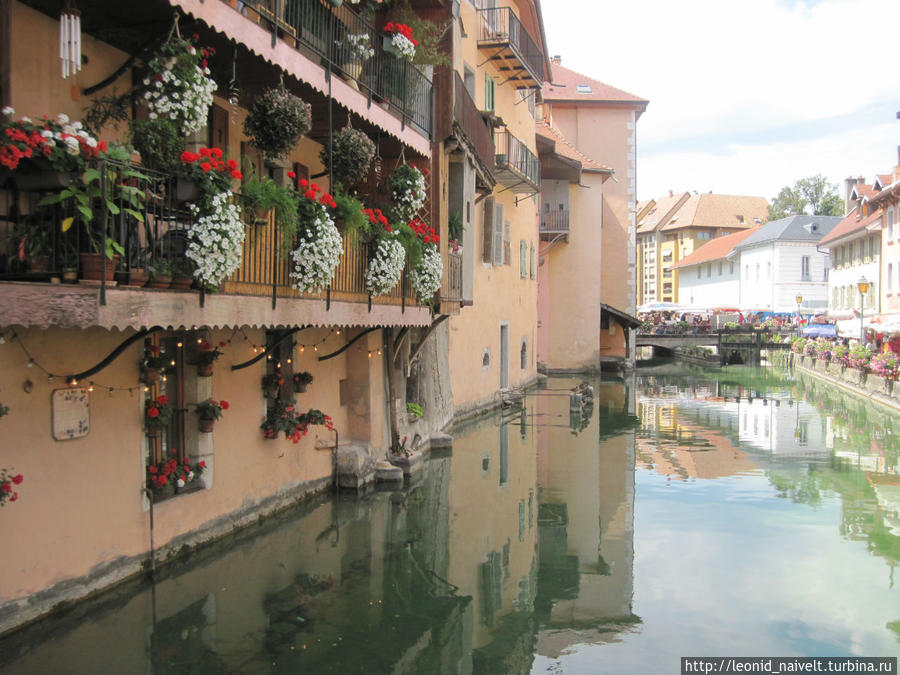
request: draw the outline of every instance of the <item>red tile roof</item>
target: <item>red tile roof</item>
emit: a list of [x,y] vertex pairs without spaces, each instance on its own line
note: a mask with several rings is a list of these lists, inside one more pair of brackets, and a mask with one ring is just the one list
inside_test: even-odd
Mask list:
[[[645,109],[648,101],[564,67],[556,63],[551,64],[552,75],[551,80],[544,83],[542,93],[545,101],[580,101],[603,102],[620,102],[633,103]],[[576,85],[585,85],[590,91],[579,92]]]
[[738,244],[755,232],[759,230],[761,226],[756,226],[732,234],[716,238],[711,240],[671,267],[674,269],[694,265],[716,260],[724,259],[734,248]]
[[556,153],[566,158],[580,162],[582,166],[582,170],[603,173],[611,173],[614,171],[609,167],[594,161],[576,148],[565,138],[559,130],[551,126],[546,122],[539,119],[536,123],[536,131],[539,135],[556,143],[554,149]]
[[881,209],[876,210],[868,216],[863,218],[857,209],[854,209],[845,217],[825,236],[820,241],[818,246],[824,246],[837,240],[858,232],[865,231],[866,227],[876,221],[881,217],[882,213]]
[[707,227],[740,229],[763,223],[768,220],[768,201],[763,197],[724,195],[707,193],[692,195],[680,208],[675,216],[662,226],[663,232],[691,227]]
[[866,198],[870,199],[878,193],[874,190],[873,186],[868,185],[863,183],[857,183],[853,188],[853,192],[855,192],[859,197],[864,199]]

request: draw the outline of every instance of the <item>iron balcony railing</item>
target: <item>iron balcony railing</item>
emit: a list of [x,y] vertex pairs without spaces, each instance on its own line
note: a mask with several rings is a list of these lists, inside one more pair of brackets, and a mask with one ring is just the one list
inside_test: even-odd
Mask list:
[[375,28],[346,3],[337,8],[327,0],[249,0],[243,4],[254,12],[258,21],[272,31],[274,41],[276,35],[306,54],[311,52],[335,72],[351,81],[370,97],[378,100],[400,117],[404,124],[410,124],[431,140],[434,127],[433,83],[417,67],[406,60],[392,55],[385,50],[384,32]]
[[541,232],[556,234],[569,232],[569,214],[568,210],[557,210],[543,213],[541,217],[540,228]]
[[[174,176],[106,159],[91,164],[83,178],[68,176],[68,180],[84,180],[92,219],[86,222],[74,199],[57,200],[62,185],[37,186],[27,193],[14,173],[5,189],[0,188],[0,280],[43,281],[65,279],[68,272],[74,279],[83,278],[87,262],[82,253],[105,253],[108,241],[114,257],[106,263],[119,285],[190,290],[194,265],[187,257],[188,232],[196,220],[185,205],[184,183]],[[243,210],[245,234],[241,267],[222,283],[221,292],[271,297],[274,308],[278,297],[311,297],[358,302],[371,302],[364,285],[369,253],[366,244],[353,232],[343,235],[344,252],[327,291],[305,295],[292,288],[290,251],[294,245],[279,229],[274,210],[258,221],[249,207]],[[415,294],[408,279],[408,268],[400,281],[387,295],[377,297],[378,304],[415,304]],[[104,278],[100,281],[101,303],[105,303],[106,287],[113,285]],[[243,196],[235,195],[237,203],[245,203]],[[180,279],[182,286],[168,284]]]
[[538,157],[520,140],[505,129],[496,133],[495,138],[495,166],[498,171],[511,171],[535,189],[539,189],[540,183],[540,165]]
[[497,7],[478,10],[480,18],[480,33],[478,41],[479,46],[508,45],[522,65],[539,86],[543,84],[543,53],[536,42],[522,25],[520,21],[510,7]]

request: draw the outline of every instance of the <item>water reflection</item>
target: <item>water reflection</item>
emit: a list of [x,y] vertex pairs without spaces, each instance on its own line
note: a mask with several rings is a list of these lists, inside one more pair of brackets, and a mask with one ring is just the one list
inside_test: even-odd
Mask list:
[[758,654],[891,655],[900,652],[900,589],[894,583],[894,569],[900,557],[900,485],[897,417],[807,379],[787,380],[771,372],[734,369],[722,373],[648,374],[623,381],[595,381],[593,406],[570,411],[568,391],[579,381],[555,378],[520,407],[482,418],[456,431],[453,451],[431,458],[411,486],[361,495],[324,496],[164,569],[155,586],[137,581],[0,642],[0,673],[183,673],[365,672],[370,673],[674,672],[680,655],[724,653]]

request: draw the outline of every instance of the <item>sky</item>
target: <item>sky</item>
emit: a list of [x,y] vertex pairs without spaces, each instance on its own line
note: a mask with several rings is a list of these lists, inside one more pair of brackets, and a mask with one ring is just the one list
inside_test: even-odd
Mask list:
[[[889,173],[898,162],[900,139],[900,78],[895,67],[900,55],[900,0],[571,0],[542,0],[542,9],[550,55],[561,55],[563,66],[650,101],[637,126],[637,195],[639,200],[666,196],[669,190],[772,197],[799,179],[821,173],[843,193],[843,178],[862,175],[869,184],[876,173]],[[623,175],[626,167],[614,167]]]

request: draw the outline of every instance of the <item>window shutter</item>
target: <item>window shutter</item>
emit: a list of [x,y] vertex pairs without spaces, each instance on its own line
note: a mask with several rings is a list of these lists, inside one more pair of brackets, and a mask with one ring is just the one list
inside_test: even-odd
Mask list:
[[492,111],[494,110],[494,105],[495,93],[494,82],[490,75],[486,73],[485,76],[485,110]]
[[520,277],[524,279],[527,277],[527,245],[524,240],[520,240]]
[[492,245],[492,265],[499,266],[503,264],[503,233],[504,229],[503,210],[503,204],[495,204],[495,210],[493,222]]
[[483,236],[483,261],[489,264],[492,260],[493,223],[494,219],[495,206],[493,197],[487,197],[484,201]]
[[228,131],[229,127],[229,115],[228,110],[214,103],[210,110],[208,127],[209,129],[209,145],[227,150],[229,139]]
[[535,279],[535,249],[533,241],[530,246],[530,279]]
[[509,222],[504,222],[503,229],[503,265],[511,265],[511,251],[510,228]]

